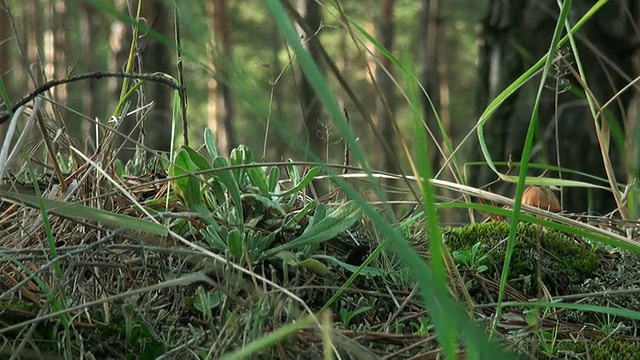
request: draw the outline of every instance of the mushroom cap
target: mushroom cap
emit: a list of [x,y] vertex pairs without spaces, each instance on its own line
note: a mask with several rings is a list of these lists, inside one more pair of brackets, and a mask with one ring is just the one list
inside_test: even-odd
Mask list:
[[552,212],[561,212],[561,207],[558,199],[552,191],[547,188],[543,188],[535,186],[529,186],[524,192],[522,198],[522,203]]

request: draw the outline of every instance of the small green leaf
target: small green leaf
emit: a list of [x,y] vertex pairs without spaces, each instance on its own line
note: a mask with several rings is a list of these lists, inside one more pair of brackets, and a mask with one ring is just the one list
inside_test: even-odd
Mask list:
[[331,262],[341,267],[350,272],[354,273],[358,272],[359,276],[360,275],[375,277],[384,276],[386,273],[379,269],[369,266],[357,266],[345,263],[339,260],[334,257],[325,255],[319,255],[313,255],[313,258],[323,259],[323,260]]
[[[296,166],[292,164],[290,164],[285,166],[285,169],[290,181],[292,184],[296,184],[299,182],[300,176],[300,175]],[[288,159],[289,164],[290,163],[294,162],[293,161],[292,159]]]
[[228,247],[220,236],[216,227],[217,223],[216,225],[210,225],[205,229],[200,229],[200,233],[210,247],[217,250],[222,251],[226,250]]
[[218,155],[218,154],[215,141],[213,134],[213,132],[207,127],[204,131],[204,140],[205,146],[210,155],[212,159],[214,159],[219,156]]
[[234,168],[232,169],[236,182],[240,185],[244,184],[244,176],[247,170],[241,166],[247,164],[246,159],[246,155],[245,148],[242,144],[236,148],[232,150],[229,159],[230,163]]
[[256,231],[252,233],[250,232],[249,240],[251,245],[247,247],[249,251],[253,251],[257,255],[256,259],[262,259],[263,251],[271,246],[275,241],[277,235],[279,231],[277,230],[270,233],[266,236],[260,232]]
[[227,242],[230,253],[237,259],[241,259],[243,255],[244,250],[243,237],[241,232],[237,229],[233,229],[228,233],[227,238]]
[[198,169],[200,171],[209,170],[211,169],[211,165],[204,156],[198,153],[198,152],[191,148],[186,146],[183,146],[183,148],[188,154],[191,160],[195,165]]
[[315,200],[309,202],[287,222],[286,226],[290,226],[296,223],[297,223],[306,216],[317,207],[319,203]]
[[219,177],[216,175],[213,180],[212,180],[208,182],[209,188],[211,190],[212,194],[212,199],[216,206],[220,205],[226,201],[226,199],[223,186],[219,180]]
[[219,291],[214,291],[203,296],[199,296],[194,299],[193,304],[194,308],[198,310],[203,313],[208,310],[212,310],[220,306],[223,301],[225,300],[226,296],[223,292]]
[[300,262],[300,266],[301,266],[316,273],[320,275],[325,275],[329,274],[329,268],[324,264],[317,260],[313,259],[307,259]]
[[268,191],[273,193],[276,189],[278,185],[278,183],[280,179],[280,169],[275,166],[270,168],[268,178]]
[[175,193],[184,200],[187,206],[201,203],[200,194],[200,180],[191,174],[199,170],[192,160],[187,151],[183,148],[180,148],[176,154],[173,164],[169,168],[169,176],[174,177],[183,176],[171,181],[172,188]]
[[310,244],[316,245],[331,239],[350,228],[361,216],[361,211],[357,204],[353,201],[349,201],[340,206],[339,208],[329,214],[323,219],[313,226],[309,226],[301,236],[293,240],[269,250],[265,252],[268,257],[281,251],[295,249],[299,249]]
[[[227,169],[228,170],[221,170],[216,173],[217,178],[219,178],[221,183],[225,186],[231,198],[236,210],[237,214],[237,222],[233,225],[242,226],[244,217],[243,212],[239,186],[236,180],[231,171]],[[216,169],[228,167],[228,163],[225,159],[221,157],[216,157],[213,162],[214,166]]]
[[246,194],[241,197],[244,201],[245,200],[249,199],[257,201],[263,204],[266,208],[272,209],[276,211],[278,216],[282,216],[283,217],[287,215],[284,209],[276,202],[266,197],[255,194]]
[[210,188],[203,192],[203,202],[205,206],[209,209],[215,209],[218,207],[218,203],[216,199],[215,192],[210,189],[212,188]]
[[282,251],[275,253],[275,258],[282,260],[283,262],[284,263],[290,266],[296,266],[300,264],[300,263],[295,254],[289,251]]
[[284,192],[272,194],[274,196],[287,196],[296,193],[300,191],[310,183],[315,177],[315,176],[319,174],[322,169],[319,165],[311,169],[299,183],[294,183],[294,187]]
[[247,146],[242,144],[238,147],[241,148],[244,153],[243,154],[243,158],[244,164],[250,164],[255,163],[255,159],[252,150]]
[[167,171],[168,171],[171,165],[170,159],[168,157],[164,156],[161,159],[162,164],[164,169]]
[[327,208],[325,204],[323,203],[318,203],[313,215],[309,220],[309,226],[305,229],[303,233],[307,233],[307,231],[309,231],[314,228],[315,225],[319,223],[324,219],[326,218],[327,214]]
[[185,219],[176,219],[170,223],[170,227],[173,231],[182,236],[184,236],[190,229],[188,221]]
[[124,176],[124,167],[122,162],[120,159],[116,159],[114,162],[114,169],[117,176],[121,178]]
[[256,215],[251,217],[246,220],[245,226],[249,228],[255,228],[259,222],[263,220],[264,218],[264,214],[259,214],[261,215]]
[[264,170],[260,167],[251,167],[247,169],[247,173],[251,182],[251,184],[259,189],[261,195],[266,196],[269,194],[269,186],[267,182],[267,178]]

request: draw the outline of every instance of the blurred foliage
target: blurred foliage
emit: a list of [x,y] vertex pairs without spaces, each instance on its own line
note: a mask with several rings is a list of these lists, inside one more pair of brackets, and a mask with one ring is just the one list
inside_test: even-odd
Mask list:
[[[262,149],[268,116],[272,119],[267,158],[277,160],[274,156],[299,157],[299,149],[278,137],[276,127],[304,135],[303,117],[298,94],[300,72],[276,25],[262,1],[230,0],[228,4],[232,47],[233,69],[224,83],[232,84],[234,97],[236,141],[255,149]],[[440,2],[439,18],[446,42],[444,58],[447,68],[442,84],[450,92],[448,106],[451,116],[454,141],[467,132],[473,124],[476,111],[474,107],[476,76],[477,41],[476,26],[485,10],[486,0],[471,2],[457,0]],[[211,30],[211,22],[205,14],[204,1],[176,1],[180,14],[185,75],[188,88],[190,137],[199,145],[203,128],[207,126],[208,80],[216,75],[213,69],[218,57]],[[366,109],[374,116],[379,99],[371,78],[376,65],[365,47],[372,47],[360,38],[355,44],[348,30],[343,26],[333,1],[323,1],[323,25],[318,37]],[[108,13],[91,8],[90,1],[83,4],[91,10],[91,37],[101,41],[90,41],[90,50],[82,47],[82,18],[85,14],[80,7],[66,5],[62,22],[67,49],[65,66],[70,74],[107,70],[114,61],[113,46],[110,41],[116,19]],[[82,115],[106,122],[114,106],[115,92],[112,80],[95,81],[92,98],[97,113],[83,113],[87,85],[83,83],[69,84],[66,106],[81,113],[66,112],[63,117],[73,137],[85,140],[88,127]],[[425,34],[417,33],[420,1],[398,0],[394,8],[395,46],[393,53],[401,59],[407,56],[413,57],[407,62],[421,66],[416,60],[420,42],[425,40]],[[346,15],[375,35],[375,24],[382,10],[380,2],[375,0],[355,1],[339,1]],[[41,53],[47,33],[34,40],[27,39],[29,12],[33,2],[13,2],[12,9],[20,42],[32,53],[31,44],[37,44]],[[374,137],[368,124],[357,112],[333,77],[329,75],[328,80],[337,97],[351,116],[351,125],[357,135],[366,141]],[[14,101],[27,94],[35,86],[25,79],[24,70],[4,76],[14,90],[10,95]],[[333,161],[342,163],[342,147],[340,135],[332,128],[329,116],[324,111],[322,121],[331,133],[327,141]],[[396,115],[402,131],[410,131],[409,119],[412,115],[406,101],[398,101]],[[57,2],[41,0],[35,11],[46,20]],[[15,42],[7,46],[18,70],[23,62]],[[407,80],[399,77],[396,81],[403,90]],[[176,40],[168,37],[165,45],[173,48]],[[86,51],[92,52],[93,60],[88,64]],[[396,96],[401,97],[401,92],[396,89]],[[124,64],[117,64],[116,68],[121,69]],[[44,21],[42,30],[49,25]]]
[[[276,92],[272,117],[278,117],[275,125],[303,134],[302,112],[297,93],[300,73],[296,63],[290,64],[291,51],[283,47],[283,40],[263,3],[237,0],[229,3],[233,53],[234,73],[230,83],[242,89],[235,89],[235,125],[239,135],[236,140],[256,149],[262,148],[271,90]],[[448,77],[443,85],[449,87],[451,116],[455,134],[465,132],[473,125],[475,110],[473,104],[476,76],[476,26],[485,6],[485,2],[446,1],[441,4],[440,20],[446,36],[446,57],[449,68]],[[207,119],[207,92],[205,80],[213,73],[202,65],[210,65],[216,53],[208,53],[206,44],[211,41],[206,17],[201,16],[204,10],[201,3],[179,2],[183,22],[183,44],[188,55],[185,63],[189,88],[191,133],[197,142]],[[378,100],[367,69],[366,51],[361,44],[357,47],[341,24],[336,8],[326,0],[323,15],[323,27],[319,35],[321,41],[364,106],[374,112]],[[419,1],[399,0],[395,6],[396,46],[394,53],[398,56],[417,56],[417,42],[424,40],[424,34],[416,34]],[[379,1],[367,0],[358,2],[340,2],[345,13],[374,34],[374,22],[380,14]],[[355,107],[348,102],[343,105],[351,115],[352,127],[358,136],[366,139],[373,136],[369,126],[357,113]],[[399,101],[397,113],[401,128],[409,128],[410,111],[405,102]],[[341,162],[341,144],[336,144],[339,134],[329,139],[329,144],[340,149],[332,152],[336,157],[333,161]],[[344,92],[332,77],[327,77],[339,100],[345,100]],[[276,132],[272,132],[269,150],[274,151],[280,147]],[[285,155],[295,157],[294,148],[288,148]],[[328,116],[319,121],[330,124]],[[404,79],[398,78],[401,87]]]

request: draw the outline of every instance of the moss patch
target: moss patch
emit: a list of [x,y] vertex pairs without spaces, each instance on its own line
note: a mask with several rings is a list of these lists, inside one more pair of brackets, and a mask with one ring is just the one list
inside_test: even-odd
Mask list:
[[[581,283],[592,276],[600,268],[600,261],[594,251],[589,247],[574,240],[562,232],[528,223],[520,223],[517,229],[516,242],[510,268],[509,280],[525,277],[535,277],[537,273],[537,267],[541,266],[542,281],[549,289],[557,294],[562,293],[570,284]],[[479,256],[486,255],[490,264],[490,276],[498,278],[503,266],[506,250],[506,242],[509,232],[510,224],[503,222],[491,222],[460,227],[450,227],[445,230],[445,242],[452,251],[468,250],[479,241],[482,245]],[[513,283],[514,287],[530,295],[535,295],[535,286],[523,285],[519,283]]]
[[586,341],[561,341],[557,343],[556,354],[553,358],[562,359],[585,359],[588,353],[589,359],[598,360],[625,360],[640,359],[640,343],[623,339],[610,338],[601,342],[594,339]]

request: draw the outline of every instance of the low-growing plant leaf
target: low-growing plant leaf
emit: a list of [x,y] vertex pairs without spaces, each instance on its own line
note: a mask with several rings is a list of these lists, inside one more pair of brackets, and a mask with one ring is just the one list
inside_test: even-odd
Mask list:
[[251,182],[251,184],[259,189],[261,195],[266,196],[269,194],[269,185],[267,182],[267,177],[265,171],[260,167],[252,167],[247,169],[247,173]]
[[283,208],[276,202],[266,197],[255,194],[246,194],[241,196],[242,199],[251,199],[257,201],[261,203],[266,207],[273,210],[277,211],[277,215],[285,217],[287,214]]
[[165,226],[142,219],[103,210],[84,205],[56,200],[41,198],[33,195],[19,194],[0,190],[0,196],[6,199],[24,203],[32,207],[39,208],[41,203],[46,207],[48,212],[62,216],[71,218],[97,222],[105,225],[114,229],[126,228],[146,233],[163,236],[167,236],[168,230]]
[[307,228],[301,236],[291,241],[266,251],[268,257],[281,251],[299,248],[301,248],[309,244],[318,244],[331,239],[350,228],[361,216],[361,210],[357,204],[353,201],[348,201],[332,212],[314,226],[310,226],[311,229]]
[[217,208],[218,204],[215,193],[210,187],[209,189],[204,191],[203,194],[203,202],[205,206],[209,209],[213,209]]
[[[270,194],[273,196],[287,196],[298,192],[308,185],[315,177],[315,176],[319,174],[322,169],[319,165],[311,169],[299,183],[294,183],[294,186],[290,189],[284,192]],[[295,201],[295,197],[293,200]]]
[[303,234],[305,234],[309,231],[312,231],[316,224],[319,224],[322,220],[326,218],[327,214],[327,208],[325,204],[323,203],[318,203],[313,215],[309,220],[308,227],[304,230]]
[[217,151],[216,144],[213,134],[213,132],[207,127],[204,131],[204,140],[205,146],[210,155],[212,159],[214,159],[219,156]]
[[211,248],[216,249],[220,251],[223,251],[227,249],[227,245],[220,236],[216,227],[217,223],[216,225],[210,225],[205,229],[201,229],[200,232],[202,236]]
[[120,159],[116,159],[114,162],[114,166],[113,166],[115,174],[120,178],[122,178],[124,175],[124,166],[121,160]]
[[246,239],[245,243],[247,251],[253,261],[261,261],[265,259],[264,250],[270,247],[273,243],[279,230],[277,230],[266,235],[259,231],[249,230],[244,238]]
[[299,265],[320,275],[325,275],[329,274],[329,269],[326,265],[319,261],[315,259],[306,259],[302,261],[301,261]]
[[227,236],[227,242],[229,250],[233,256],[237,259],[241,259],[244,251],[243,236],[241,232],[237,229],[232,229]]
[[268,191],[271,192],[275,192],[280,178],[280,169],[275,166],[270,168],[268,178]]
[[282,251],[275,253],[274,257],[281,260],[286,264],[290,266],[296,266],[300,264],[299,260],[297,258],[293,252],[289,251]]
[[239,186],[244,186],[245,182],[244,176],[246,172],[246,170],[242,165],[248,164],[246,157],[246,148],[243,144],[232,150],[229,157],[230,165],[233,166],[232,171],[234,175],[235,179]]
[[317,207],[319,203],[315,200],[309,202],[298,212],[288,221],[286,226],[290,226],[298,222],[306,216]]
[[190,207],[195,204],[201,204],[200,191],[200,183],[199,179],[191,174],[199,170],[192,160],[185,148],[182,148],[177,151],[173,164],[170,165],[169,170],[169,175],[172,177],[179,177],[171,181],[172,188],[175,193],[184,200],[187,206]]
[[211,165],[204,156],[199,153],[193,149],[189,147],[185,146],[181,147],[187,152],[191,160],[200,171],[206,170],[210,170],[211,169]]
[[300,175],[296,166],[292,164],[290,164],[294,161],[292,159],[288,159],[289,164],[285,166],[285,170],[289,179],[292,184],[298,184],[298,183],[300,179]]
[[334,264],[339,266],[350,272],[354,273],[358,272],[359,275],[370,276],[370,277],[379,276],[383,276],[386,274],[381,270],[373,267],[367,266],[362,266],[362,269],[358,266],[352,265],[339,260],[334,257],[326,255],[319,254],[311,256],[313,258],[322,259],[328,261],[335,263]]
[[222,291],[214,291],[203,296],[199,296],[193,299],[193,304],[194,308],[203,313],[206,311],[214,309],[220,306],[221,303],[225,300],[226,296]]
[[[231,198],[236,210],[237,214],[237,221],[233,225],[239,226],[243,226],[243,215],[242,202],[241,202],[239,185],[236,181],[236,179],[231,171],[227,169],[228,170],[222,170],[217,172],[217,177],[227,190]],[[228,167],[228,163],[223,157],[218,157],[214,159],[214,167],[215,169]]]
[[246,164],[250,164],[255,163],[255,159],[252,151],[251,148],[243,144],[242,143],[239,147],[243,150],[244,154],[243,155],[244,163]]
[[218,206],[226,201],[226,199],[223,186],[221,185],[219,177],[215,174],[215,175],[213,180],[208,181],[208,186],[211,191],[212,195],[211,194],[212,205]]
[[251,228],[256,227],[258,223],[264,219],[264,214],[259,214],[261,215],[256,215],[246,219],[245,226]]
[[173,221],[172,221],[169,226],[173,231],[182,236],[184,235],[190,230],[188,221],[185,219],[177,219]]

